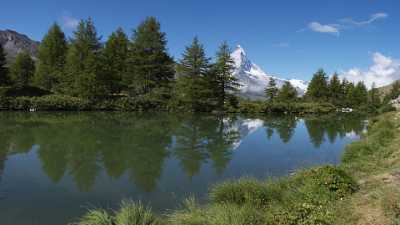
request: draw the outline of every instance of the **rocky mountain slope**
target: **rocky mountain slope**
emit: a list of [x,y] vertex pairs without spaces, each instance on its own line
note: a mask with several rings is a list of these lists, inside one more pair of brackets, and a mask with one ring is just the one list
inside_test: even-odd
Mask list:
[[11,62],[15,58],[17,54],[23,51],[25,51],[29,52],[34,59],[37,57],[38,52],[39,42],[33,40],[28,37],[29,36],[24,35],[12,30],[0,30],[0,43],[3,47],[4,48],[7,55],[7,59]]
[[278,87],[281,87],[288,80],[297,90],[299,95],[303,95],[307,88],[308,84],[306,81],[295,79],[285,79],[270,75],[263,71],[259,66],[254,63],[248,58],[246,53],[242,47],[238,45],[231,55],[232,59],[234,60],[235,66],[234,76],[238,79],[241,85],[240,90],[242,96],[254,99],[259,99],[264,98],[264,90],[268,85],[270,79],[273,78],[275,79]]

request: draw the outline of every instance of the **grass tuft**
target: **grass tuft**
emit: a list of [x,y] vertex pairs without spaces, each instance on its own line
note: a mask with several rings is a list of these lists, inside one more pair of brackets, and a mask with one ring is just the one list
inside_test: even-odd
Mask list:
[[83,216],[79,222],[79,225],[113,225],[112,218],[105,210],[99,209],[93,209],[91,210],[90,210]]

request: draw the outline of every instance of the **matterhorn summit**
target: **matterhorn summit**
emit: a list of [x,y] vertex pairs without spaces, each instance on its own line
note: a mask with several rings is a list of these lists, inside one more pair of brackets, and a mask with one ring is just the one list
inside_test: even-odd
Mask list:
[[264,98],[264,90],[267,86],[271,78],[274,78],[279,89],[287,80],[298,90],[299,95],[303,95],[307,88],[307,82],[302,80],[294,79],[283,79],[275,76],[269,75],[263,71],[260,67],[253,63],[248,57],[245,51],[240,44],[238,45],[231,55],[235,65],[234,75],[238,80],[241,85],[240,87],[240,91],[243,96],[251,98]]

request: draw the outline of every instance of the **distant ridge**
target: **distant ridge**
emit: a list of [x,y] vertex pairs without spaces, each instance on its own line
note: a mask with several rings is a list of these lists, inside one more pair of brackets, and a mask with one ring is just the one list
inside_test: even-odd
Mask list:
[[12,30],[6,29],[8,30],[0,30],[0,44],[2,45],[6,52],[8,61],[13,61],[17,55],[17,54],[21,52],[26,51],[31,55],[33,59],[36,59],[38,54],[38,48],[40,43],[31,39],[26,35],[17,32]]
[[235,64],[235,68],[234,75],[238,80],[241,85],[240,90],[242,96],[247,98],[256,99],[264,99],[264,90],[268,85],[270,79],[274,78],[279,88],[287,81],[291,83],[296,89],[299,95],[304,95],[308,85],[308,82],[302,80],[294,79],[285,79],[270,75],[265,72],[257,65],[250,60],[241,45],[238,45],[234,51],[232,52],[231,57]]

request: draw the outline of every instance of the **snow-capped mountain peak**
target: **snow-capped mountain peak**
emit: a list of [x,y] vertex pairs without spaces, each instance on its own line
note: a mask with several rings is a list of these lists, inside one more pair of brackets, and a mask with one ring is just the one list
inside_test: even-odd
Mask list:
[[238,80],[241,85],[240,90],[242,94],[248,97],[257,98],[262,98],[264,95],[264,90],[268,85],[270,79],[273,78],[275,79],[278,87],[281,87],[287,80],[298,90],[299,95],[303,95],[308,86],[307,82],[302,80],[294,79],[289,80],[280,78],[270,75],[266,73],[257,65],[252,62],[248,57],[245,51],[241,45],[238,45],[234,51],[232,52],[231,57],[233,59],[235,67],[234,75]]
[[246,52],[244,50],[241,46],[242,45],[238,45],[234,51],[232,52],[231,57],[233,60],[236,68],[241,68],[250,69],[251,65],[251,61],[247,58]]

